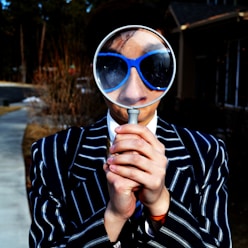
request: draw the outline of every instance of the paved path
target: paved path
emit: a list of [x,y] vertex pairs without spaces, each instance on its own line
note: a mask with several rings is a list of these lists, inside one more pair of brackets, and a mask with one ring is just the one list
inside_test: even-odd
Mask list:
[[0,247],[7,248],[28,248],[28,234],[30,222],[30,218],[26,193],[25,178],[25,168],[22,153],[22,149],[21,145],[24,132],[28,118],[26,109],[24,107],[23,109],[0,116]]

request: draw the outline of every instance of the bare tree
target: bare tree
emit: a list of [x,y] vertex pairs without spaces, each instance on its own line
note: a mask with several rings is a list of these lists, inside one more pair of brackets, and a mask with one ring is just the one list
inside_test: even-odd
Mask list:
[[26,62],[25,58],[24,45],[24,38],[23,27],[21,23],[20,28],[20,44],[21,60],[21,80],[24,84],[26,81]]

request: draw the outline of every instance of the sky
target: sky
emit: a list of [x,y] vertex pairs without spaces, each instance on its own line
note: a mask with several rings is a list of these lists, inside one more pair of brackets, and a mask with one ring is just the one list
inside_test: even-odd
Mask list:
[[7,4],[6,1],[7,0],[0,0],[3,6],[5,6]]
[[[0,2],[1,2],[3,6],[7,5],[6,0],[0,0]],[[71,0],[67,0],[68,4]]]

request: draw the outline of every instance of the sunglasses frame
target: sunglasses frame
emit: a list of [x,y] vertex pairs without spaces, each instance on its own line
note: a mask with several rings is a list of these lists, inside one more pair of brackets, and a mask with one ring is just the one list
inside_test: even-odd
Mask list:
[[105,92],[108,93],[118,89],[123,85],[124,85],[130,76],[132,67],[136,68],[137,71],[140,77],[146,86],[151,90],[163,91],[167,89],[167,87],[157,87],[151,84],[144,76],[140,68],[140,63],[146,58],[152,55],[156,54],[160,54],[171,53],[167,50],[163,49],[156,49],[158,50],[153,50],[148,52],[141,56],[134,59],[127,58],[127,57],[121,54],[112,52],[100,52],[98,55],[98,57],[116,57],[122,59],[127,65],[127,70],[126,75],[123,80],[114,87],[108,89],[104,89]]

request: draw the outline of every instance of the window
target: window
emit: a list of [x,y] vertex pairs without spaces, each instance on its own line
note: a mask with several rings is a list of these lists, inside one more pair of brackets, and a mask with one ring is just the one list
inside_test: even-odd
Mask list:
[[238,0],[207,0],[207,4],[220,5],[225,5],[229,4],[236,5],[238,4]]
[[216,102],[223,104],[226,106],[248,108],[248,45],[248,39],[241,40],[229,41],[226,43],[225,50],[224,54],[219,58],[218,63],[217,73],[216,80],[217,78],[216,98]]

